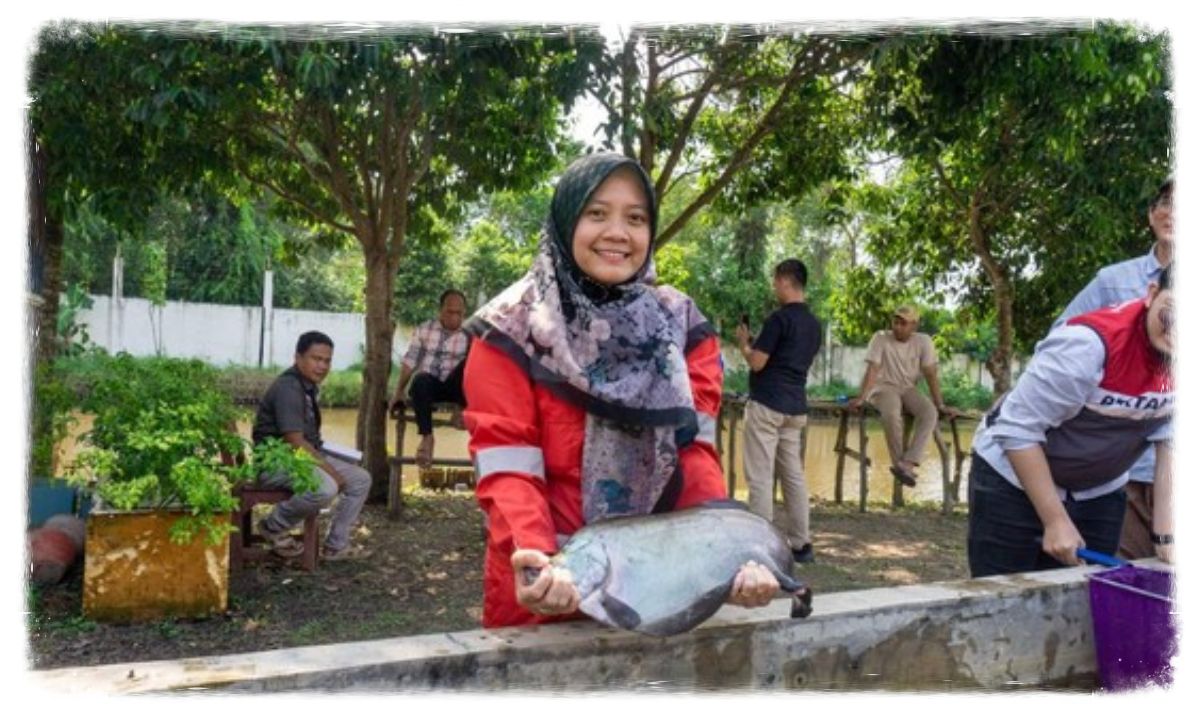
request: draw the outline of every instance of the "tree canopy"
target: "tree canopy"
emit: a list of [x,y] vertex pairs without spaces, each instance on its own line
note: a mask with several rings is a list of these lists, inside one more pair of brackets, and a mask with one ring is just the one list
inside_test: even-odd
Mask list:
[[659,276],[689,292],[727,335],[743,312],[758,320],[771,309],[770,266],[788,255],[810,265],[809,301],[842,341],[864,342],[901,300],[922,304],[942,344],[985,357],[998,389],[1008,385],[1014,353],[1029,351],[1058,311],[1100,265],[1147,251],[1146,200],[1170,171],[1172,120],[1168,37],[1131,26],[1101,23],[1090,29],[1027,34],[938,32],[812,33],[785,26],[632,26],[618,45],[608,46],[594,28],[545,26],[470,28],[450,34],[428,26],[356,28],[65,23],[46,27],[30,65],[33,242],[45,262],[48,305],[57,300],[64,229],[71,238],[65,266],[69,278],[100,288],[118,243],[148,296],[258,303],[257,278],[267,264],[277,269],[278,305],[311,300],[326,309],[362,309],[367,327],[359,439],[374,477],[386,476],[384,430],[394,324],[432,317],[441,288],[457,285],[475,307],[526,271],[550,200],[553,175],[584,149],[563,135],[571,108],[587,93],[604,108],[606,143],[645,166],[660,198]]
[[881,270],[874,276],[857,278],[859,293],[873,283],[899,289],[914,283],[927,297],[949,292],[971,309],[975,320],[994,313],[998,343],[987,363],[999,391],[1008,387],[1014,350],[1028,349],[1045,333],[1051,320],[1101,263],[1145,252],[1149,244],[1145,230],[1146,202],[1170,169],[1171,111],[1166,40],[1129,27],[1100,24],[1094,31],[1008,37],[931,34],[894,46],[881,56],[862,87],[878,146],[903,160],[886,192],[884,219],[870,235],[869,247]]

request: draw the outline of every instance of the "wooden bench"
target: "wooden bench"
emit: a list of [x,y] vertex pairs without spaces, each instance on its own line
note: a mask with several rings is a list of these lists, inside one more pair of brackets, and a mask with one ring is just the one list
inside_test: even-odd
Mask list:
[[[276,504],[291,498],[294,493],[289,489],[268,488],[255,485],[245,485],[235,489],[235,494],[239,499],[239,507],[233,514],[232,520],[237,531],[230,539],[230,568],[239,571],[247,561],[260,561],[272,553],[265,538],[253,531],[253,508],[260,504]],[[303,570],[312,571],[316,569],[318,554],[318,513],[307,517],[303,523],[303,539],[304,551],[299,557]]]
[[[869,416],[879,417],[879,412],[872,406],[864,402],[857,411],[841,403],[820,402],[818,408],[837,414],[839,422],[834,451],[838,455],[835,478],[835,503],[843,503],[843,481],[846,457],[852,458],[859,463],[859,481],[860,487],[859,512],[865,512],[868,492],[870,460],[867,452],[868,440],[866,426]],[[963,462],[969,455],[969,448],[964,451],[958,431],[959,419],[978,420],[978,414],[952,410],[940,415],[932,438],[939,454],[942,470],[942,514],[949,514],[953,507],[957,503],[961,485]],[[904,506],[903,484],[897,479],[893,479],[892,507]],[[858,420],[858,449],[850,448],[849,437],[850,415],[856,415]],[[953,473],[951,469],[951,455],[942,433],[942,421],[948,422],[953,445]],[[913,429],[913,417],[904,412],[904,439],[907,444]]]
[[[838,455],[835,479],[834,500],[838,505],[844,501],[843,480],[846,456],[859,461],[860,488],[859,511],[866,512],[870,461],[867,451],[866,422],[868,415],[878,416],[878,411],[865,403],[861,412],[852,411],[846,404],[820,400],[809,400],[808,405],[810,413],[826,413],[839,418],[834,450]],[[943,480],[942,513],[949,513],[957,501],[961,483],[963,462],[969,455],[969,447],[964,450],[958,432],[958,419],[978,420],[978,414],[955,411],[939,416],[939,429],[932,434],[941,459]],[[729,496],[733,497],[736,481],[737,464],[735,460],[738,435],[738,423],[742,417],[748,396],[741,394],[725,393],[722,400],[722,420],[717,423],[716,449],[719,456],[726,461],[725,472]],[[949,451],[940,430],[942,420],[948,421],[954,448],[954,468],[951,472]],[[850,415],[858,416],[858,449],[851,448],[848,440]],[[897,507],[903,506],[903,485],[894,478],[892,504]],[[800,454],[802,465],[807,445],[807,426],[801,430]],[[726,418],[729,423],[729,452],[725,454],[723,425]],[[907,440],[912,430],[912,417],[906,414],[905,435]],[[773,483],[773,497],[779,497],[779,482],[776,476]]]
[[[407,424],[416,420],[410,405],[406,404],[405,410],[395,424],[395,440],[396,454],[389,457],[389,482],[387,502],[389,519],[399,519],[403,504],[402,485],[402,472],[405,465],[416,465],[416,457],[403,455]],[[434,427],[454,427],[450,417],[453,413],[462,409],[459,405],[448,403],[439,403],[434,406],[432,423]],[[432,459],[431,465],[447,467],[473,468],[473,462],[469,459],[436,457]]]
[[[261,504],[275,504],[290,499],[294,494],[291,489],[266,487],[256,484],[234,487],[234,495],[239,501],[239,508],[232,513],[231,521],[237,532],[230,539],[230,567],[234,570],[241,570],[248,561],[260,561],[273,553],[266,540],[254,531],[253,512],[254,507]],[[304,520],[302,538],[304,551],[299,556],[303,570],[315,571],[319,552],[318,535],[318,512]],[[221,458],[223,463],[241,465],[246,461],[244,454],[239,452],[235,458],[222,451]],[[358,461],[353,456],[344,456],[332,444],[326,451],[347,461]],[[234,424],[230,429],[236,433],[237,429]]]

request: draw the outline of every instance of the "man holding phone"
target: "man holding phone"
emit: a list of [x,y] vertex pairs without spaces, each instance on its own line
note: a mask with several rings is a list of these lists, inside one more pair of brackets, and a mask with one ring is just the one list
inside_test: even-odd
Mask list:
[[787,533],[795,562],[812,562],[814,557],[809,529],[809,503],[802,462],[800,434],[807,420],[806,382],[808,370],[820,347],[822,333],[820,324],[806,303],[807,267],[798,259],[786,259],[775,267],[772,288],[780,307],[767,318],[761,331],[751,345],[748,315],[744,314],[736,332],[739,347],[750,368],[750,395],[745,412],[743,468],[749,491],[749,509],[769,520],[773,517],[774,501],[773,493],[775,470],[779,469],[787,521]]

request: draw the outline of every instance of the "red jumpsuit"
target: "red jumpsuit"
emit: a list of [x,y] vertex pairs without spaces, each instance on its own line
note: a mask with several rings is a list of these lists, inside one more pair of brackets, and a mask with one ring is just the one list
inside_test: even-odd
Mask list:
[[[483,626],[493,627],[562,621],[579,615],[540,616],[527,611],[516,602],[510,557],[516,548],[535,549],[552,555],[558,548],[557,535],[571,535],[582,526],[581,470],[585,425],[585,410],[553,395],[547,388],[533,383],[526,373],[497,347],[485,341],[475,341],[468,357],[463,385],[468,407],[463,415],[470,434],[469,449],[478,474],[477,498],[488,519],[488,534],[484,573]],[[676,510],[727,496],[713,434],[721,398],[723,374],[717,337],[711,336],[697,343],[685,357],[701,431],[694,442],[680,449],[679,458],[683,482]]]

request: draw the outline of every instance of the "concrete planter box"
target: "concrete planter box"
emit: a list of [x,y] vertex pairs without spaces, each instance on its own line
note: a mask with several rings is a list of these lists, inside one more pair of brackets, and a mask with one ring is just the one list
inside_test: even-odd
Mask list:
[[226,610],[228,597],[228,536],[217,545],[208,544],[202,533],[186,546],[170,542],[168,528],[185,513],[181,510],[138,510],[127,512],[94,509],[87,519],[82,613],[90,619],[104,621],[142,621],[166,618],[200,617]]

